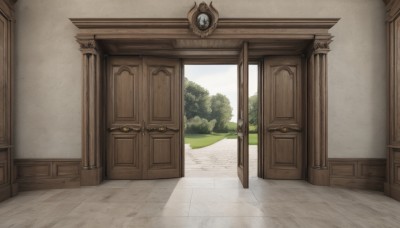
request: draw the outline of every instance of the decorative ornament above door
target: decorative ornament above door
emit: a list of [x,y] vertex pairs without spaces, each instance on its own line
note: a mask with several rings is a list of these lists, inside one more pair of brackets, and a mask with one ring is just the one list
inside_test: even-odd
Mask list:
[[211,1],[209,7],[205,2],[201,2],[198,6],[196,2],[194,6],[188,13],[188,18],[190,26],[190,28],[195,34],[201,36],[199,37],[204,38],[208,36],[216,29],[219,17],[219,13],[213,6]]

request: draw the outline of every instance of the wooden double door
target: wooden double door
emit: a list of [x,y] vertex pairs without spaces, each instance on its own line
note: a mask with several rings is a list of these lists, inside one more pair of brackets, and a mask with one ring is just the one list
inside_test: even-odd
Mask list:
[[107,154],[107,178],[112,179],[145,179],[172,178],[182,176],[182,95],[181,61],[177,59],[168,59],[144,57],[109,57],[107,66]]

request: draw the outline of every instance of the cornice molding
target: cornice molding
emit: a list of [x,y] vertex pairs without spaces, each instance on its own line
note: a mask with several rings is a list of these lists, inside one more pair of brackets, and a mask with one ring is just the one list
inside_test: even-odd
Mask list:
[[[126,39],[193,39],[198,37],[189,29],[189,22],[187,18],[156,19],[98,18],[72,18],[71,21],[79,30],[77,37],[79,39],[87,39],[86,37],[90,36],[97,40]],[[333,27],[339,20],[338,18],[318,18],[298,19],[294,18],[276,19],[229,18],[218,20],[218,28],[207,38],[220,39],[280,39],[284,37],[291,39],[308,40],[313,39],[317,35],[322,35],[330,37],[329,29]]]
[[[146,28],[150,29],[155,28],[188,28],[189,23],[187,18],[156,19],[152,18],[127,19],[115,18],[71,18],[72,23],[79,29],[96,29],[119,28]],[[218,20],[218,28],[253,28],[251,29],[260,28],[310,28],[331,29],[340,19],[338,18],[319,18],[299,19],[295,18],[285,19],[264,19],[242,18],[233,18],[225,19],[223,18]]]

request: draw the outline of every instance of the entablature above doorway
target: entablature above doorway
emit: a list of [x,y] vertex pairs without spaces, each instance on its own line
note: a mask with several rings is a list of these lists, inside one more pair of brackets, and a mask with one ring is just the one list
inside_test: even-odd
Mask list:
[[238,55],[241,46],[244,41],[249,43],[250,58],[257,58],[267,55],[285,55],[302,54],[311,44],[314,39],[331,40],[333,36],[329,33],[329,29],[338,22],[338,18],[292,19],[285,18],[279,19],[265,19],[237,18],[219,19],[218,28],[208,38],[201,38],[192,33],[187,19],[122,19],[113,18],[109,19],[97,18],[75,18],[70,19],[79,30],[76,39],[81,40],[96,40],[105,53],[113,55],[153,55],[186,58],[198,57],[211,58],[226,58]]

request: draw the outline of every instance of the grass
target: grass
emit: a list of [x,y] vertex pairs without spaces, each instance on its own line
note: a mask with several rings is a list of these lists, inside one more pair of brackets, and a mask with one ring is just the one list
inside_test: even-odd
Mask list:
[[[257,145],[258,143],[258,134],[254,133],[250,133],[249,136],[249,145]],[[230,134],[225,138],[230,139],[236,139],[237,137],[237,135],[235,134]]]
[[[203,147],[209,146],[225,138],[230,139],[236,139],[237,135],[233,133],[214,133],[212,134],[186,134],[185,137],[185,144],[189,144],[192,149],[204,148]],[[257,134],[253,133],[249,134],[249,145],[257,145],[258,141],[258,139]]]
[[257,145],[258,143],[258,134],[254,133],[250,133],[249,136],[249,145]]
[[196,149],[205,147],[213,144],[225,138],[229,134],[227,133],[214,133],[212,134],[186,134],[185,137],[185,144],[190,144],[190,146],[192,149]]

